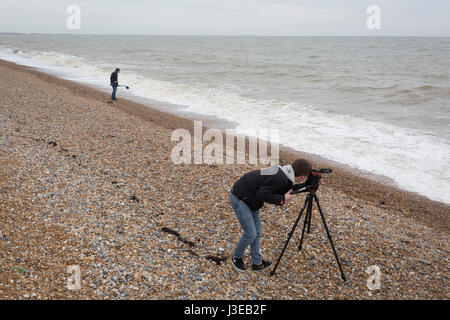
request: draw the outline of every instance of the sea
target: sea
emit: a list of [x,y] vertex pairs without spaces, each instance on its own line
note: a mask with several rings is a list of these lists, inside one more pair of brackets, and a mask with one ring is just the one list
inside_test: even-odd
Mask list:
[[246,135],[261,129],[278,130],[280,143],[292,149],[317,155],[353,168],[387,178],[400,188],[423,195],[433,200],[450,204],[450,38],[428,37],[322,37],[186,36],[0,34],[0,58],[110,92],[109,75],[116,67],[120,67],[119,83],[130,86],[130,90],[119,88],[118,97],[131,99],[172,112],[185,112],[222,121],[238,133]]

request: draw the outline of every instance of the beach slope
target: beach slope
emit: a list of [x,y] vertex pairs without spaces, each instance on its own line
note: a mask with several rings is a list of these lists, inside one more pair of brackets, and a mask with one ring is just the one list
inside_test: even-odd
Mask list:
[[[0,60],[0,276],[0,299],[7,299],[268,299],[448,299],[449,206],[372,181],[341,169],[324,178],[319,197],[348,281],[343,284],[318,214],[314,212],[311,230],[300,253],[296,249],[302,228],[297,229],[275,277],[250,272],[240,275],[231,270],[229,258],[240,235],[240,227],[228,202],[228,192],[234,181],[247,171],[258,167],[249,165],[173,165],[170,155],[175,143],[171,141],[172,130],[178,128],[192,129],[192,122],[130,101],[120,100],[110,105],[108,94]],[[266,205],[261,212],[263,223],[262,252],[264,258],[275,261],[304,200],[304,195],[282,208]],[[381,269],[380,289],[369,290],[367,268],[374,265]],[[71,290],[68,270],[68,266],[78,266],[80,271],[80,289]],[[284,150],[280,157],[287,163],[296,156]]]

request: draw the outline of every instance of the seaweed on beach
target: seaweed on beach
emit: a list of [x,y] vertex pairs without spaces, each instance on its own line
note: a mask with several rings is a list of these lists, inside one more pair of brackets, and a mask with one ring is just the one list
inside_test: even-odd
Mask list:
[[195,244],[191,241],[185,239],[176,231],[166,227],[163,227],[161,230],[164,232],[171,234],[177,237],[178,240],[186,244],[191,247],[195,247]]

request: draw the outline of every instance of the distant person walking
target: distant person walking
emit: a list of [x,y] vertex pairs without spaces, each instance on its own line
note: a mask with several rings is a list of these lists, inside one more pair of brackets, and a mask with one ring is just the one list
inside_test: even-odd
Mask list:
[[112,73],[110,77],[111,85],[113,89],[112,93],[111,100],[117,100],[116,98],[116,94],[117,88],[119,84],[118,83],[118,75],[120,72],[120,68],[116,68],[114,72]]

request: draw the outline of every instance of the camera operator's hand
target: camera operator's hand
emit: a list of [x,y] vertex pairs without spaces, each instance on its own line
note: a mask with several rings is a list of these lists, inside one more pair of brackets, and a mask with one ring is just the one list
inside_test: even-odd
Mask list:
[[285,203],[289,201],[296,196],[294,195],[296,194],[291,194],[292,190],[289,190],[285,195]]

